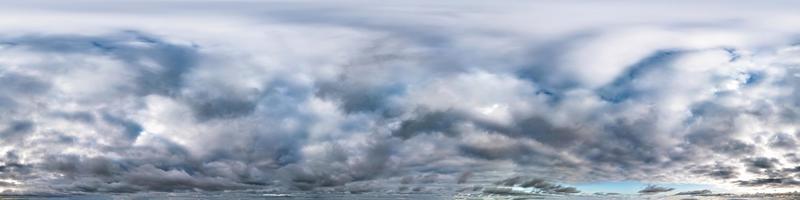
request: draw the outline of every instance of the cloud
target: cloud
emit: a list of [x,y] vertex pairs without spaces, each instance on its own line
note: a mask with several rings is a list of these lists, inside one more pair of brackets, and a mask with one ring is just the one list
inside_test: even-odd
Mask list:
[[[379,191],[437,192],[467,187],[456,184],[483,186],[516,173],[527,175],[496,182],[500,186],[518,186],[554,193],[577,193],[581,189],[557,184],[615,180],[709,183],[751,189],[794,185],[798,159],[791,151],[796,148],[800,87],[796,31],[790,28],[799,16],[788,7],[742,2],[720,5],[713,3],[604,3],[548,2],[535,5],[523,2],[499,2],[490,6],[477,0],[455,4],[410,1],[379,4],[345,1],[333,3],[261,2],[125,2],[114,6],[88,1],[79,3],[13,3],[1,9],[0,19],[0,156],[0,178],[16,191],[55,193],[90,192],[207,191],[258,189],[361,193]],[[658,193],[671,188],[649,186],[641,193]],[[674,10],[703,12],[675,17]],[[573,17],[588,10],[593,11],[590,17]]]
[[674,188],[671,188],[654,185],[649,185],[639,191],[638,192],[638,193],[643,194],[647,194],[647,195],[651,194],[655,194],[659,193],[668,192],[674,190]]
[[717,163],[713,165],[708,165],[698,166],[692,169],[691,172],[696,174],[700,174],[714,178],[719,179],[731,179],[736,178],[739,174],[737,167]]
[[779,160],[775,158],[759,157],[755,157],[757,158],[748,158],[743,160],[748,168],[746,169],[750,172],[758,174],[764,173],[768,173],[779,166],[780,164]]
[[[4,164],[0,164],[0,172],[3,172],[0,176],[1,178],[14,180],[29,177],[33,171],[33,166],[24,163],[20,163],[19,156],[13,151],[8,151],[0,160]],[[9,186],[13,186],[17,184],[11,185],[14,182],[7,182]]]
[[776,134],[771,138],[769,143],[773,146],[780,147],[788,149],[793,149],[797,147],[797,144],[793,136],[789,134],[783,133],[779,133],[777,134]]
[[[192,177],[184,171],[174,170],[170,170],[166,171],[158,169],[151,165],[143,165],[132,170],[124,176],[124,183],[141,187],[144,187],[144,191],[172,191],[186,189],[217,190],[225,190],[246,188],[248,186],[238,183],[232,182],[228,180],[217,178],[212,178]],[[118,187],[127,187],[123,185]]]
[[594,193],[594,195],[603,196],[611,196],[620,195],[620,193],[606,192],[608,193],[601,192],[598,192]]
[[787,177],[785,178],[762,178],[749,180],[745,180],[737,181],[738,184],[744,186],[760,186],[781,187],[793,187],[799,184],[800,184],[800,181],[797,180],[793,178]]
[[457,179],[457,183],[460,184],[466,183],[473,175],[473,172],[468,171],[460,174]]
[[25,135],[33,130],[35,127],[33,123],[29,121],[18,121],[14,122],[11,122],[6,129],[1,132],[0,133],[0,137],[2,137],[4,141],[9,141],[20,140],[24,139]]
[[[569,187],[556,184],[550,182],[543,179],[537,178],[527,178],[519,176],[509,178],[493,183],[496,185],[509,187],[516,186],[526,188],[534,188],[541,192],[552,193],[580,193],[580,191],[573,187]],[[502,189],[498,190],[499,191],[490,190],[490,193],[495,193],[503,191]]]
[[508,186],[514,186],[518,184],[523,178],[524,177],[516,176],[515,177],[511,177],[494,183],[495,185]]
[[676,193],[675,195],[708,195],[712,193],[710,190],[695,190],[693,191],[688,191]]
[[403,121],[397,131],[395,131],[392,135],[403,138],[409,138],[417,134],[429,132],[438,132],[448,134],[456,134],[458,130],[453,130],[455,123],[459,122],[459,114],[455,113],[450,113],[446,112],[437,112],[427,113],[422,116],[409,120]]

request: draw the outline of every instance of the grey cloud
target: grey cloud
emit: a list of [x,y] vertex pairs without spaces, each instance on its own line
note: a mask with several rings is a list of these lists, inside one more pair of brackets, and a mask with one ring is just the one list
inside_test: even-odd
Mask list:
[[534,178],[521,184],[520,186],[522,187],[526,187],[545,188],[549,188],[555,186],[551,184],[542,179],[538,179]]
[[613,196],[621,194],[619,193],[609,192],[603,193],[605,192],[598,192],[594,193],[594,195],[605,196]]
[[394,136],[407,139],[416,135],[416,134],[429,133],[441,133],[449,135],[453,135],[458,133],[454,128],[455,124],[463,120],[463,116],[460,114],[453,111],[444,111],[424,112],[419,117],[403,121],[400,125],[399,129],[392,133]]
[[50,84],[36,77],[28,75],[0,71],[0,85],[4,85],[0,90],[0,95],[5,93],[26,95],[27,94],[36,94],[40,93],[45,92],[50,88]]
[[133,121],[126,119],[120,118],[106,113],[102,115],[103,120],[108,123],[118,126],[122,127],[123,132],[125,137],[131,140],[135,140],[140,134],[143,130],[142,126],[139,124]]
[[[374,112],[386,117],[396,116],[402,112],[390,99],[405,94],[408,87],[404,81],[415,74],[410,66],[427,66],[428,59],[408,50],[408,46],[393,37],[387,39],[378,39],[369,41],[363,48],[357,50],[358,52],[348,59],[348,62],[339,67],[342,72],[332,79],[324,79],[316,82],[316,95],[328,99],[336,100],[340,105],[340,109],[348,113]],[[417,79],[426,77],[413,77]]]
[[437,174],[428,174],[423,176],[422,176],[419,181],[421,183],[426,184],[437,183],[435,182],[439,179]]
[[736,181],[737,184],[744,186],[759,186],[780,187],[795,187],[798,185],[800,185],[800,181],[799,181],[794,178],[789,177],[786,177],[782,178],[761,178],[749,180],[744,180]]
[[756,148],[753,144],[749,144],[738,140],[732,139],[726,140],[715,143],[715,144],[711,149],[716,151],[720,153],[739,156],[750,155],[754,153]]
[[[560,156],[549,153],[542,149],[542,147],[533,146],[523,143],[513,143],[509,144],[490,144],[480,145],[464,144],[459,146],[459,151],[465,156],[489,160],[510,160],[521,164],[530,165],[554,165],[569,166],[573,164],[566,160],[562,160]],[[540,160],[537,158],[552,158],[549,160]]]
[[499,181],[494,183],[496,185],[509,186],[513,186],[518,184],[523,178],[524,177],[518,176],[514,176],[516,177],[512,177],[505,179]]
[[371,192],[379,191],[379,189],[373,185],[371,185],[364,183],[366,184],[354,184],[348,185],[346,189],[348,193],[353,194],[359,194]]
[[765,171],[768,172],[773,169],[778,167],[780,164],[779,160],[775,158],[761,157],[757,157],[755,158],[749,158],[741,160],[746,164],[747,168],[748,166],[747,170],[751,172],[759,174]]
[[367,180],[384,175],[388,171],[392,170],[392,164],[388,158],[392,146],[382,141],[375,141],[364,150],[364,155],[349,155],[339,146],[334,145],[329,147],[329,153],[323,155],[322,159],[311,163],[291,164],[281,168],[279,172],[284,175],[291,187],[302,190],[311,190],[320,187],[325,187],[340,186],[350,182]]
[[36,101],[39,96],[50,90],[52,84],[47,80],[31,74],[15,72],[4,69],[4,66],[0,65],[0,92],[0,112],[7,117],[20,117],[25,112],[20,108],[25,106],[25,105]]
[[530,117],[521,119],[515,122],[516,126],[510,127],[506,131],[502,128],[498,131],[515,136],[527,136],[545,144],[553,146],[564,146],[571,145],[582,139],[582,132],[574,127],[564,127],[558,126],[541,117]]
[[156,168],[151,165],[144,165],[134,169],[129,173],[124,176],[125,183],[135,186],[143,186],[144,190],[167,191],[200,189],[205,190],[215,190],[238,189],[249,187],[246,185],[219,178],[201,177],[194,177],[183,171],[175,170],[164,170]]
[[410,176],[405,176],[401,178],[400,183],[403,184],[409,184],[413,183],[414,177]]
[[255,111],[256,103],[245,99],[229,98],[220,98],[218,99],[210,99],[195,103],[192,104],[194,112],[196,118],[200,120],[205,120],[217,118],[234,118],[248,115]]
[[562,193],[579,193],[580,191],[573,187],[567,187],[547,182],[547,181],[543,179],[533,178],[521,184],[520,187],[531,187],[539,189],[547,192]]
[[563,61],[570,50],[570,47],[578,46],[587,39],[597,36],[600,30],[585,30],[557,38],[550,41],[546,41],[542,44],[531,46],[527,51],[524,66],[514,72],[521,78],[525,79],[543,86],[544,88],[541,92],[559,99],[562,90],[577,87],[579,84],[575,77],[561,75],[558,70],[553,70],[554,66],[559,66],[563,65]]
[[397,191],[401,192],[405,192],[409,190],[409,187],[407,186],[399,186],[397,190]]
[[[402,92],[402,87],[389,85],[387,86],[364,86],[357,83],[349,83],[346,81],[338,81],[331,83],[320,83],[318,95],[326,98],[337,99],[341,101],[341,109],[349,113],[366,112],[379,112],[385,115],[395,115],[393,108],[388,105],[388,98],[397,93]],[[368,88],[357,88],[359,87],[370,87]]]
[[718,163],[714,165],[705,165],[697,166],[693,167],[690,171],[695,174],[699,174],[714,178],[721,179],[730,179],[737,178],[739,174],[737,171],[739,169],[736,167]]
[[35,124],[30,121],[15,121],[8,123],[4,130],[0,131],[0,138],[2,138],[4,142],[14,141],[18,141],[24,139],[28,133],[30,133],[35,128]]
[[[144,95],[154,93],[166,95],[175,95],[182,85],[183,75],[196,65],[198,57],[195,47],[171,44],[139,32],[133,31],[128,31],[118,34],[103,36],[55,35],[30,35],[6,40],[18,44],[11,48],[20,48],[52,54],[77,54],[100,55],[109,55],[133,67],[138,73],[136,77],[136,88],[132,88],[136,93]],[[157,68],[141,66],[141,60],[153,60],[158,64]],[[132,41],[147,44],[145,45],[132,45]],[[54,65],[49,68],[56,68]]]
[[[103,122],[118,130],[120,137],[128,141],[107,146],[102,146],[91,140],[81,140],[91,147],[113,152],[127,157],[121,160],[112,162],[101,162],[97,159],[88,159],[71,156],[53,156],[50,162],[39,163],[38,173],[64,173],[76,183],[72,185],[61,184],[63,190],[78,189],[82,191],[113,192],[131,192],[151,190],[165,191],[198,189],[205,190],[242,189],[247,185],[272,183],[263,174],[276,170],[255,163],[265,161],[255,160],[246,160],[250,172],[239,172],[235,175],[222,178],[204,176],[215,173],[201,168],[202,162],[212,162],[213,156],[232,156],[240,152],[226,152],[220,151],[206,158],[193,158],[182,146],[168,142],[162,150],[146,149],[151,145],[156,146],[160,144],[148,144],[144,147],[131,148],[117,145],[122,144],[128,145],[136,139],[145,129],[144,125],[132,119],[129,112],[114,107],[102,110],[72,111],[68,112],[62,111],[53,112],[53,117],[90,124],[95,122],[94,113],[98,113]],[[99,36],[79,36],[61,35],[31,36],[11,38],[16,44],[12,49],[22,49],[44,54],[84,54],[88,57],[95,56],[108,56],[123,63],[127,69],[133,72],[133,88],[119,87],[113,89],[119,92],[138,95],[162,95],[179,102],[188,104],[198,120],[227,119],[248,115],[255,111],[256,100],[229,94],[224,98],[201,96],[196,93],[182,94],[183,78],[197,64],[199,57],[196,47],[171,44],[160,39],[137,32],[126,32],[118,34]],[[243,150],[253,152],[248,155],[273,154],[279,162],[296,162],[296,158],[290,158],[297,147],[283,140],[283,144],[279,146],[264,145],[264,149],[250,148]],[[2,134],[17,137],[33,128],[30,125],[16,123]],[[43,92],[44,84],[40,87],[34,87],[37,79],[30,78],[30,82],[12,81],[28,92]],[[172,176],[173,179],[160,182],[146,179],[158,177],[159,173]],[[46,72],[59,72],[61,66],[55,65],[39,68]],[[48,135],[60,135],[74,143],[83,138],[65,135],[59,132]],[[262,140],[277,140],[271,136],[259,137],[253,143]],[[267,101],[272,97],[268,94],[256,98],[264,98],[265,103],[277,103]],[[155,164],[161,171],[145,168],[148,164]],[[145,66],[144,61],[155,61],[155,66]],[[40,140],[36,144],[49,145],[46,141]],[[168,186],[172,184],[183,184],[188,186]],[[146,181],[162,186],[147,185]],[[6,83],[16,79],[5,78]],[[153,154],[148,157],[141,154]],[[243,155],[232,159],[241,159]],[[129,171],[141,168],[141,171]],[[218,173],[221,168],[214,168]]]
[[75,155],[64,155],[62,156],[52,156],[48,158],[48,162],[41,166],[38,166],[45,169],[55,171],[64,176],[72,178],[91,177],[105,177],[107,178],[113,175],[122,173],[123,167],[104,157],[85,158]]
[[8,187],[15,186],[16,184],[11,182],[1,181],[0,182],[0,186],[4,187]]
[[[664,177],[712,178],[745,186],[795,186],[797,155],[787,153],[798,146],[796,136],[789,132],[799,118],[796,46],[788,42],[785,21],[796,14],[769,6],[746,12],[719,12],[675,18],[661,6],[633,3],[628,10],[609,9],[599,4],[579,5],[569,2],[553,2],[535,6],[523,3],[489,6],[471,1],[459,6],[435,3],[404,2],[383,5],[343,3],[302,4],[294,3],[202,3],[178,10],[160,8],[184,3],[147,2],[131,6],[49,4],[33,14],[53,21],[39,28],[32,17],[29,23],[0,22],[5,34],[0,39],[0,143],[8,153],[0,166],[1,177],[20,181],[14,189],[48,188],[60,192],[118,192],[259,189],[332,191],[358,193],[385,191],[383,187],[404,191],[435,192],[449,184],[483,184],[512,173],[536,175],[542,179],[519,177],[499,181],[497,185],[530,187],[554,193],[576,193],[579,189],[560,185],[556,181],[638,180],[657,182],[672,180]],[[572,9],[593,9],[605,17],[569,18]],[[624,14],[644,11],[658,16],[629,21]],[[158,18],[140,12],[141,7],[168,11]],[[661,193],[672,189],[650,185],[639,193]],[[742,4],[730,4],[713,9],[741,11]],[[514,193],[507,189],[487,188],[484,192]],[[514,23],[522,18],[534,20],[522,27]],[[60,21],[89,15],[93,20]],[[142,17],[133,20],[109,10]],[[15,3],[23,11],[37,6]],[[752,15],[769,10],[773,15]],[[244,18],[257,23],[237,23]],[[190,23],[205,18],[209,23]],[[736,180],[753,175],[758,179]],[[481,79],[483,75],[503,78]],[[719,164],[733,159],[739,163]]]
[[[509,125],[502,125],[473,117],[465,113],[453,110],[437,111],[431,111],[424,108],[413,111],[414,118],[403,120],[392,135],[403,139],[407,139],[422,134],[442,134],[449,137],[458,137],[461,133],[457,126],[467,124],[475,126],[479,129],[489,131],[493,134],[499,134],[505,137],[530,139],[548,145],[559,147],[579,142],[583,139],[581,130],[574,127],[563,127],[557,126],[546,120],[539,117],[530,117],[522,118]],[[559,158],[559,155],[547,152],[543,147],[530,145],[522,142],[517,143],[505,144],[498,143],[482,145],[465,144],[457,145],[462,155],[489,160],[502,160],[506,159],[525,164],[545,164],[570,165],[571,163]],[[552,157],[551,162],[542,162],[539,157]]]
[[[62,156],[52,156],[45,165],[38,166],[45,170],[56,172],[71,180],[62,184],[54,184],[53,187],[60,190],[69,191],[75,190],[89,192],[127,192],[150,191],[183,191],[204,190],[209,191],[250,188],[250,185],[219,177],[204,176],[202,171],[192,172],[190,168],[183,168],[162,169],[150,164],[139,164],[134,161],[114,160],[102,157],[81,157],[73,155],[64,155]],[[190,172],[198,174],[189,175]]]
[[[469,123],[475,125],[484,130],[491,131],[511,137],[525,137],[530,138],[547,145],[558,146],[564,146],[578,142],[582,139],[581,131],[573,127],[559,127],[546,120],[539,117],[533,117],[523,118],[516,121],[511,125],[501,125],[478,119],[473,118],[466,114],[453,110],[428,112],[424,109],[417,110],[418,116],[414,118],[403,121],[398,129],[392,133],[395,136],[406,139],[414,136],[418,134],[429,133],[441,133],[446,135],[455,137],[459,134],[459,130],[456,130],[456,125],[464,123]],[[543,150],[521,144],[514,144],[516,145],[495,148],[490,146],[490,148],[467,145],[463,145],[459,148],[467,155],[474,156],[491,160],[498,159],[511,159],[518,162],[525,163],[532,163],[536,162],[533,156],[541,156],[547,154],[540,152]]]
[[[528,178],[520,176],[517,176],[509,178],[493,183],[496,185],[504,186],[508,187],[515,186],[527,188],[534,188],[540,191],[548,193],[580,193],[580,191],[573,187],[569,187],[556,184],[550,182],[546,180],[538,178]],[[503,192],[501,190],[497,192]],[[492,191],[490,189],[490,194]]]
[[457,181],[456,181],[458,184],[462,184],[467,182],[473,175],[473,172],[469,171],[461,173],[457,178]]
[[562,188],[557,188],[553,190],[553,192],[560,193],[570,193],[568,194],[576,193],[580,193],[580,190],[579,190],[574,187],[560,187]]
[[512,190],[512,188],[498,187],[488,187],[490,188],[485,188],[481,191],[484,193],[490,194],[509,195],[524,195],[528,193],[517,191]]
[[671,188],[654,185],[649,185],[642,189],[643,190],[638,191],[638,193],[643,194],[655,194],[659,193],[668,192],[674,190],[674,188]]
[[0,177],[4,178],[8,178],[15,179],[28,177],[29,174],[33,172],[33,166],[24,163],[20,163],[19,156],[13,151],[9,151],[2,157],[0,157],[0,162],[4,163],[0,167]]
[[771,138],[770,139],[769,144],[774,147],[786,149],[796,149],[797,147],[797,143],[795,139],[792,135],[784,133],[777,133]]
[[788,154],[784,154],[784,158],[790,162],[795,163],[800,163],[800,155],[798,155],[795,153],[786,153]]
[[727,179],[736,178],[738,173],[734,171],[725,169],[721,170],[718,170],[712,171],[707,174],[708,175],[712,177],[722,178],[723,179]]
[[89,123],[90,124],[95,122],[95,117],[92,113],[86,112],[65,112],[61,111],[63,112],[54,112],[53,115],[67,120],[85,123]]
[[[740,129],[740,125],[735,122],[738,116],[746,115],[747,113],[742,112],[738,109],[729,107],[713,102],[705,102],[694,105],[691,112],[698,116],[703,116],[699,118],[694,117],[689,119],[696,124],[696,129],[686,136],[688,140],[692,145],[703,146],[709,148],[717,153],[737,157],[742,157],[754,154],[756,149],[756,145],[736,139],[731,138],[730,134]],[[696,121],[699,119],[704,119],[701,121]]]
[[708,190],[695,190],[691,191],[686,191],[677,193],[674,195],[705,195],[712,194],[712,191]]
[[657,69],[666,67],[683,53],[685,51],[675,50],[661,50],[653,53],[627,68],[625,72],[610,83],[602,87],[598,91],[598,95],[605,100],[614,103],[621,103],[627,100],[635,99],[639,96],[647,95],[648,91],[643,88],[639,88],[637,83],[642,76],[648,73],[658,73]]

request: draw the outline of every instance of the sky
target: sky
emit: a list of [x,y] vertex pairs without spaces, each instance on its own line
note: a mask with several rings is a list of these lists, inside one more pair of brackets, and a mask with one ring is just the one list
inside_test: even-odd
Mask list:
[[800,156],[797,152],[800,132],[800,5],[793,1],[420,1],[116,1],[112,3],[94,0],[62,1],[35,0],[3,3],[0,10],[0,188],[1,194],[46,194],[256,190],[287,192],[416,192],[440,193],[501,186],[529,188],[557,193],[670,193],[707,189],[717,192],[793,191],[800,186]]

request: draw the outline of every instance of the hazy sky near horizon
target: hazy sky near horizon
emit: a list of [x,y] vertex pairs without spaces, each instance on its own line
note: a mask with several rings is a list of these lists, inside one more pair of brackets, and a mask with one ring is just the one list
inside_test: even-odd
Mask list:
[[654,184],[703,186],[724,191],[785,191],[800,187],[800,125],[800,5],[793,1],[492,1],[114,1],[35,1],[4,2],[0,6],[0,191],[10,193],[136,192],[157,191],[215,191],[245,189],[266,189],[280,191],[323,191],[442,192],[494,184],[518,186],[546,180],[553,191],[594,183]]

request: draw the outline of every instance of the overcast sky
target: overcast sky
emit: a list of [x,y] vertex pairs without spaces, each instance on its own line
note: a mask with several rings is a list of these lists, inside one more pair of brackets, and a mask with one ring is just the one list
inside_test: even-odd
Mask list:
[[623,181],[659,184],[697,184],[729,191],[786,191],[800,186],[800,140],[800,5],[791,1],[671,1],[667,2],[621,1],[351,1],[114,1],[34,1],[5,2],[0,8],[0,191],[7,193],[49,193],[246,190],[317,191],[443,192],[493,184],[523,186],[546,181],[553,191],[583,184]]

